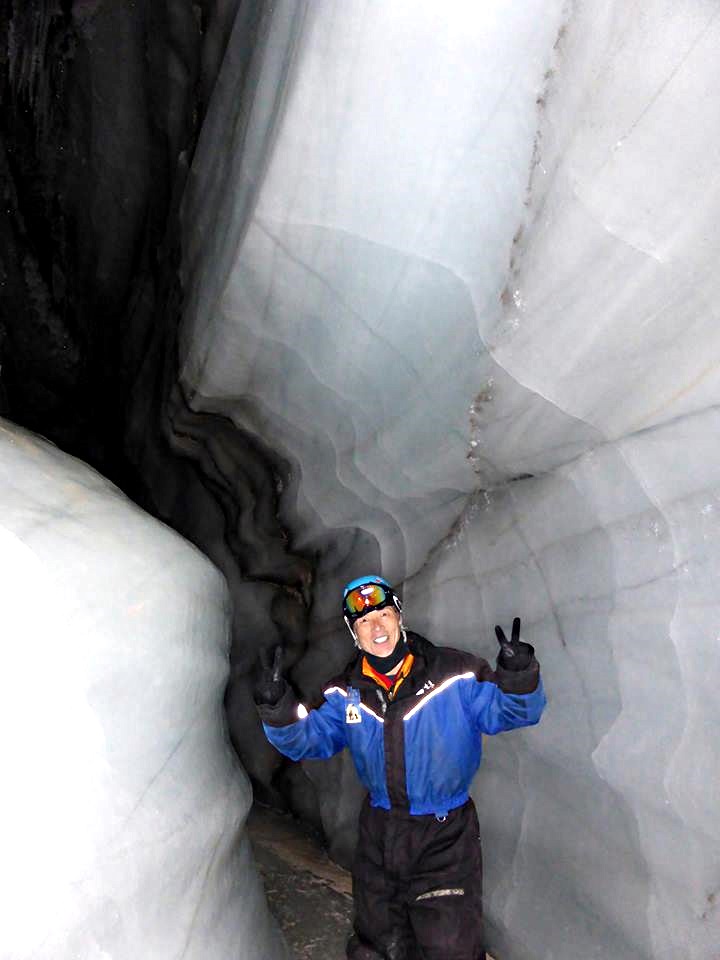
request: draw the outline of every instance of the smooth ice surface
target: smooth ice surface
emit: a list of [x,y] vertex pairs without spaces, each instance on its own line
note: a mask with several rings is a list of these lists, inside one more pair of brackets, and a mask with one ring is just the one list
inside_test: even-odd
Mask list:
[[148,517],[98,474],[41,439],[3,421],[0,425],[0,565],[3,666],[0,672],[0,749],[3,773],[0,957],[9,959],[86,960],[284,958],[287,954],[268,915],[243,827],[250,800],[249,785],[227,741],[221,702],[227,674],[228,595],[223,579],[206,558],[169,529]]
[[[231,39],[194,165],[185,206],[187,303],[181,349],[181,384],[194,410],[221,412],[291,463],[280,506],[294,546],[316,557],[309,651],[292,673],[298,687],[310,689],[345,655],[336,604],[341,581],[372,567],[405,582],[407,622],[435,639],[494,656],[493,625],[519,614],[543,664],[551,704],[539,728],[491,740],[475,792],[484,826],[490,944],[504,960],[715,960],[720,942],[720,823],[716,811],[720,610],[717,599],[720,456],[718,449],[718,206],[720,14],[712,2],[463,2],[276,3],[252,50],[239,27]],[[345,837],[359,798],[342,761],[307,765],[333,843]],[[247,646],[263,641],[248,630]]]
[[[470,404],[494,368],[481,339],[477,316],[498,315],[514,232],[522,214],[536,122],[535,90],[540,87],[560,21],[561,3],[536,2],[529,5],[490,4],[471,14],[466,4],[405,3],[279,4],[265,46],[257,45],[254,72],[236,52],[220,76],[200,145],[185,211],[189,237],[186,269],[189,299],[181,377],[197,409],[223,410],[241,427],[261,436],[302,469],[302,484],[293,507],[301,544],[316,541],[324,528],[359,527],[375,536],[387,575],[398,578],[417,568],[457,516],[478,479],[468,464]],[[256,85],[241,107],[237,92],[241,67]],[[245,36],[239,29],[230,44],[239,52]]]

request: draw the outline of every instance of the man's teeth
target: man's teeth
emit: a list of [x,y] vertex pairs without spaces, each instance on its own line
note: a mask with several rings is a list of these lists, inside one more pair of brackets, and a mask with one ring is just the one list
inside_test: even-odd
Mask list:
[[378,637],[374,638],[374,643],[379,644],[386,642],[388,639],[388,635]]

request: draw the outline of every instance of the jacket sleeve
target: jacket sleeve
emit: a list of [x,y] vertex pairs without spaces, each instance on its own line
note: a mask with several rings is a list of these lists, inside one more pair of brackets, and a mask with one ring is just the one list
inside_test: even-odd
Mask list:
[[527,669],[522,671],[510,671],[498,666],[494,672],[484,659],[477,662],[476,677],[468,692],[467,704],[471,719],[478,732],[491,735],[518,728],[537,724],[546,704],[546,700],[537,661],[534,657]]
[[328,758],[342,750],[346,745],[344,714],[342,706],[328,699],[317,709],[307,711],[298,704],[293,693],[289,690],[276,707],[258,707],[267,739],[283,754],[293,760]]

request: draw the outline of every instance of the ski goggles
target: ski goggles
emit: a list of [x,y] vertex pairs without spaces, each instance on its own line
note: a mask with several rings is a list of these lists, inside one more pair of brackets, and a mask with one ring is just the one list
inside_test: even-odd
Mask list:
[[344,599],[344,604],[348,613],[353,616],[360,614],[367,610],[377,608],[392,602],[392,595],[390,591],[378,583],[366,583],[349,590]]

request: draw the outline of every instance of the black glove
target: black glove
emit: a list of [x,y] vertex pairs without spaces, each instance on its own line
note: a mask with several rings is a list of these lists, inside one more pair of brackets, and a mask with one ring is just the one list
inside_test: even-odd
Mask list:
[[521,620],[517,616],[513,621],[511,640],[508,640],[500,626],[495,626],[496,635],[501,648],[497,664],[505,670],[516,671],[526,670],[530,665],[534,654],[534,649],[531,645],[519,640]]
[[255,704],[273,706],[278,704],[288,689],[288,684],[281,675],[282,647],[278,645],[275,649],[272,665],[270,661],[270,655],[267,649],[261,649],[259,655],[261,668],[253,690]]

